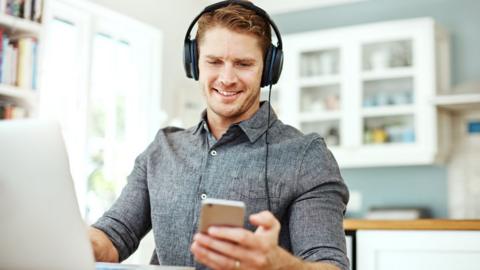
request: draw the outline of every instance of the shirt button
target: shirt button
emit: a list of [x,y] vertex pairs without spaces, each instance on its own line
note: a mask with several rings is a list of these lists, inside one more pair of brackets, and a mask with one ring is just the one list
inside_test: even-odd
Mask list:
[[215,150],[211,150],[210,154],[213,156],[217,156],[217,151]]
[[207,199],[207,195],[204,193],[202,194],[201,195],[201,199],[203,200]]

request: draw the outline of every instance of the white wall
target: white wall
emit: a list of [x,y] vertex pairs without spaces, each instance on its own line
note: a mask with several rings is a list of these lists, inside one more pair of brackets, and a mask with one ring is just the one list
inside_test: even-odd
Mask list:
[[[168,115],[168,122],[174,118],[178,118],[182,119],[184,125],[188,126],[199,120],[199,114],[203,106],[203,101],[200,89],[198,83],[190,79],[186,78],[182,62],[183,56],[183,40],[188,26],[192,20],[204,7],[203,1],[191,0],[163,1],[157,0],[90,0],[90,1],[131,17],[160,29],[163,35],[161,74],[161,85],[162,89],[161,100],[162,108]],[[191,104],[195,103],[190,110],[185,108],[185,104]]]

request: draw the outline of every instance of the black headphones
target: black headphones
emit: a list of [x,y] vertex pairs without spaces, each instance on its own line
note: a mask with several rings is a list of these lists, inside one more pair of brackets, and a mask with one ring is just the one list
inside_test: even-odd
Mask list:
[[208,6],[198,15],[194,18],[187,31],[184,42],[184,67],[188,78],[199,79],[197,43],[195,39],[191,40],[190,35],[191,31],[195,24],[203,14],[225,7],[231,4],[236,4],[248,9],[256,12],[260,16],[266,19],[272,27],[278,40],[277,46],[271,44],[266,55],[262,74],[261,87],[276,84],[278,81],[282,70],[283,62],[282,40],[279,31],[274,23],[266,12],[249,1],[239,0],[228,0],[226,1],[222,1]]

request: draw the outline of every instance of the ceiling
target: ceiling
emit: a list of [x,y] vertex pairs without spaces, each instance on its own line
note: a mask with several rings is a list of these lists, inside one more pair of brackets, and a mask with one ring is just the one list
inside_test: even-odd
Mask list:
[[[328,6],[345,4],[364,1],[369,1],[367,0],[297,0],[293,1],[289,0],[252,0],[255,4],[264,9],[270,14],[274,14],[285,13],[294,11],[298,11],[313,8],[324,7]],[[219,0],[203,0],[206,5],[214,3],[219,2]]]

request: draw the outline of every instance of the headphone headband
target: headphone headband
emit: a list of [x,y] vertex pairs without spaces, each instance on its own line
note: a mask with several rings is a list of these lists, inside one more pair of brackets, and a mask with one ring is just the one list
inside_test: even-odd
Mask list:
[[248,1],[242,0],[225,0],[208,6],[204,8],[202,12],[196,16],[189,26],[185,38],[185,42],[190,41],[190,37],[191,31],[196,23],[202,15],[227,6],[232,4],[236,4],[255,12],[260,16],[266,19],[273,29],[277,38],[277,48],[282,50],[283,45],[280,33],[277,27],[266,11],[259,7]]

